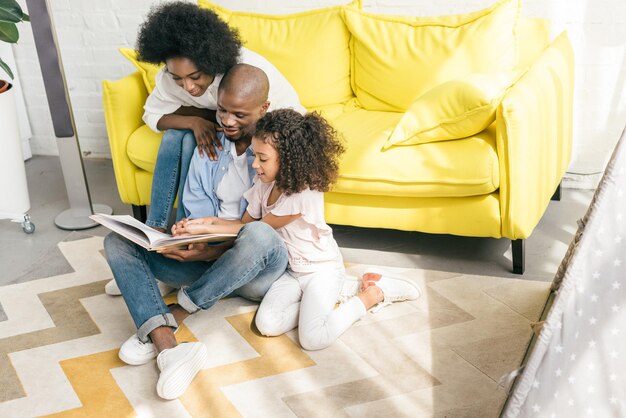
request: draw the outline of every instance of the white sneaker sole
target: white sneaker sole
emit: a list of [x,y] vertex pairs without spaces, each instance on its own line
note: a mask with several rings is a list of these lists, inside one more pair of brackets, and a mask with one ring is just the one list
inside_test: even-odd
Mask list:
[[193,347],[179,363],[177,367],[171,369],[166,372],[162,371],[157,384],[157,394],[162,398],[168,400],[176,399],[183,395],[186,390],[195,377],[202,369],[208,358],[208,351],[204,345],[194,345]]

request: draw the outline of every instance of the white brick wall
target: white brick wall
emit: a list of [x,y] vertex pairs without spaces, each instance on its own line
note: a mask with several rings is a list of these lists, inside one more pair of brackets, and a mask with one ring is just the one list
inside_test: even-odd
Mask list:
[[[573,160],[570,169],[574,181],[582,182],[578,174],[591,175],[602,172],[626,120],[626,3],[622,0],[523,0],[523,15],[549,18],[552,22],[553,36],[567,29],[572,40],[576,56],[576,80]],[[116,51],[117,47],[134,45],[138,26],[151,6],[160,1],[142,0],[49,0],[54,18],[83,154],[94,156],[110,156],[101,103],[101,80],[106,79],[117,79],[133,71],[133,67]],[[34,136],[31,141],[33,154],[58,154],[31,32],[25,23],[21,28],[21,41],[14,48],[19,73],[21,77]],[[468,12],[489,6],[495,0],[364,0],[365,9],[381,13],[435,15]],[[218,4],[233,10],[244,10],[268,13],[288,13],[341,3],[343,0],[302,0],[295,2],[284,0],[213,0]]]

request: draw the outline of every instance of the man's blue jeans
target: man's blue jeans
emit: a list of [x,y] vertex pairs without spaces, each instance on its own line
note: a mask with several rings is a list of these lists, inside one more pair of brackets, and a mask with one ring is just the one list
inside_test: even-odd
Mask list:
[[190,164],[196,145],[196,140],[192,130],[186,130],[169,129],[164,132],[158,152],[152,184],[150,208],[146,224],[152,227],[168,229],[170,215],[178,192],[178,205],[176,216],[177,221],[185,217],[182,202],[182,193]]
[[104,241],[105,254],[116,281],[136,326],[139,339],[144,342],[149,341],[148,334],[159,326],[178,327],[177,323],[164,302],[157,285],[157,279],[180,289],[177,296],[178,304],[192,314],[200,309],[205,310],[214,305],[219,299],[232,294],[256,301],[260,301],[273,283],[285,272],[288,261],[288,254],[284,242],[272,227],[263,222],[252,222],[244,226],[240,231],[232,247],[214,262],[181,262],[167,258],[155,252],[148,251],[114,233],[109,234]]

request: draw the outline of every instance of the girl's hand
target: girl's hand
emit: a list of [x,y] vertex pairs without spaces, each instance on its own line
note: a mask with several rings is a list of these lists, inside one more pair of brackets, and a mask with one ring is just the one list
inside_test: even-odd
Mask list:
[[217,151],[222,149],[222,145],[217,136],[217,132],[222,129],[217,124],[200,117],[194,117],[192,127],[199,151],[201,157],[204,157],[205,151],[211,160],[217,160],[218,156]]
[[206,225],[210,225],[215,224],[218,219],[219,218],[212,216],[208,217],[198,218],[192,220],[184,218],[177,222],[172,226],[171,231],[172,235],[176,236],[177,235],[184,235],[183,231],[185,230],[185,226],[189,223],[194,224]]
[[179,229],[187,219],[188,218],[184,218],[172,225],[171,230],[171,234],[174,236],[176,236]]
[[193,235],[208,234],[213,232],[212,226],[204,224],[187,222],[187,223],[177,229],[176,235]]
[[211,233],[211,226],[217,221],[218,217],[205,217],[191,220],[185,218],[181,220],[172,226],[172,235],[176,236],[189,235],[196,235],[208,233]]
[[206,217],[191,219],[185,219],[185,223],[197,224],[212,225],[217,224],[219,218],[214,216],[208,216],[210,217]]

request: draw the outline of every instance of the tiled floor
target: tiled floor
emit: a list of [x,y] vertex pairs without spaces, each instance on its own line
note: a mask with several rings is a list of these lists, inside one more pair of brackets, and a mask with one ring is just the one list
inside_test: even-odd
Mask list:
[[[510,240],[483,239],[375,229],[335,226],[335,236],[342,248],[345,260],[351,262],[427,269],[504,277],[521,277],[511,274]],[[71,232],[62,230],[53,225],[55,216],[69,207],[58,157],[35,156],[26,163],[31,207],[29,212],[36,227],[35,234],[26,235],[19,225],[6,220],[0,220],[0,285],[10,283],[22,276],[32,264],[43,258]],[[576,220],[583,216],[593,195],[591,190],[564,189],[562,200],[558,202],[551,202],[542,220],[526,244],[526,272],[523,279],[550,281],[559,264],[576,229]],[[123,204],[118,197],[111,160],[86,159],[85,169],[90,189],[92,202],[110,205],[116,214],[130,213],[130,206]],[[88,234],[104,235],[108,232],[103,226],[83,231]]]

